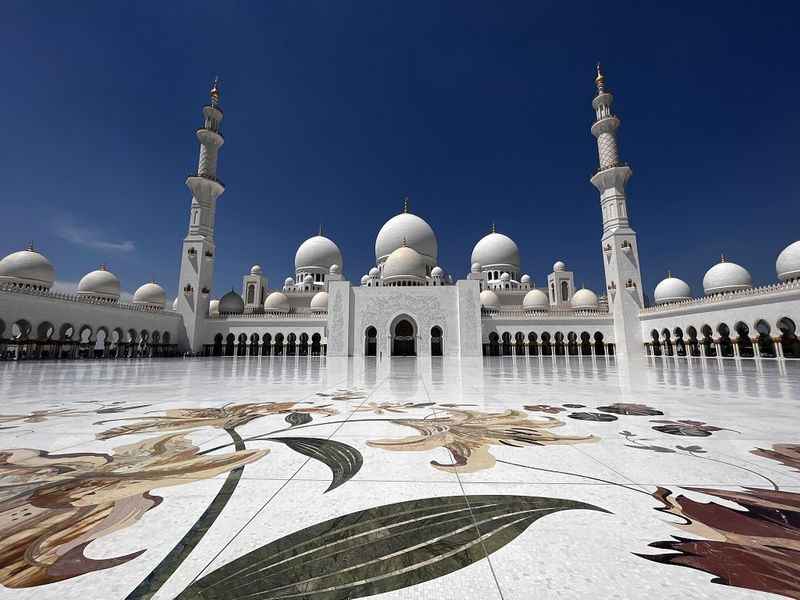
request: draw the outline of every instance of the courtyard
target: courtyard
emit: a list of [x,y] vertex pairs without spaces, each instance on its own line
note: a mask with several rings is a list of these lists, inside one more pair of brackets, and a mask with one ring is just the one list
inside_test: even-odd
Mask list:
[[633,366],[611,357],[523,357],[468,359],[286,357],[1,363],[3,493],[0,509],[0,597],[80,599],[388,598],[741,598],[800,597],[797,554],[800,459],[797,446],[799,367],[790,361],[694,360],[660,357]]

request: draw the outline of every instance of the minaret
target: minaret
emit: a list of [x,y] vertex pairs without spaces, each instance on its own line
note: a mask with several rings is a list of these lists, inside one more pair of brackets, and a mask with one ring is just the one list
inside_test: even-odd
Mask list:
[[192,352],[200,351],[204,342],[212,343],[203,339],[203,328],[208,315],[209,297],[213,282],[213,270],[215,255],[214,230],[216,201],[224,191],[224,185],[217,177],[217,162],[219,150],[224,141],[220,131],[220,125],[223,115],[219,102],[220,98],[218,78],[210,89],[210,105],[203,107],[204,126],[196,131],[196,135],[200,145],[197,173],[189,176],[185,182],[193,194],[191,205],[188,234],[183,241],[178,299],[178,312],[182,314],[186,332],[188,349]]
[[630,167],[620,159],[616,133],[621,121],[612,112],[613,95],[606,89],[605,80],[598,62],[596,80],[597,93],[592,102],[596,117],[590,131],[597,139],[599,166],[590,182],[599,190],[603,222],[602,247],[609,304],[609,308],[614,318],[616,353],[624,355],[643,354],[643,343],[639,318],[639,312],[643,306],[642,286],[636,234],[629,222],[625,187],[632,173]]

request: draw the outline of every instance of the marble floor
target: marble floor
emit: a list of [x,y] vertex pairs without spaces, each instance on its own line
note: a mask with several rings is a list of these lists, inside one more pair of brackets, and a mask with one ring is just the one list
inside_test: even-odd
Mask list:
[[193,600],[276,599],[528,599],[800,598],[800,364],[763,361],[659,359],[634,365],[603,358],[394,359],[390,360],[280,357],[214,359],[0,363],[0,598],[107,600],[142,598]]

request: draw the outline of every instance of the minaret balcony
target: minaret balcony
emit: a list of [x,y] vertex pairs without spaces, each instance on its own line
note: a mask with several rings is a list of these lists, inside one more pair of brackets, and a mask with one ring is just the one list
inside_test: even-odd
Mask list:
[[217,148],[221,147],[224,143],[224,139],[220,133],[211,129],[205,128],[201,128],[196,131],[197,138],[200,143],[207,146],[213,146]]
[[612,115],[598,120],[593,123],[590,130],[593,136],[597,137],[603,133],[613,133],[620,126],[620,121],[618,117]]
[[[206,174],[192,174],[187,177],[186,184],[197,198],[198,194],[207,195],[214,199],[221,195],[225,189],[224,183],[215,176]],[[208,194],[202,193],[207,191]]]

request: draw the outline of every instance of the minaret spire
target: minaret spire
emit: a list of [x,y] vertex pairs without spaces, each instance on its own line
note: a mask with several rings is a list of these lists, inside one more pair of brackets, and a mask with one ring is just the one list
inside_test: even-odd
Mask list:
[[605,79],[601,71],[601,66],[600,62],[597,62],[596,67],[596,75],[595,82],[597,89],[597,95],[601,95],[601,94],[605,93]]
[[185,180],[192,193],[188,233],[183,241],[179,287],[178,310],[182,315],[186,333],[186,344],[191,352],[198,352],[204,343],[205,321],[208,315],[209,293],[213,286],[213,271],[215,251],[214,233],[216,204],[225,189],[223,183],[217,178],[217,171],[219,150],[224,142],[220,127],[223,115],[220,103],[220,93],[219,78],[215,78],[209,91],[210,103],[202,108],[203,126],[195,132],[200,147],[197,171]]
[[613,314],[615,342],[619,354],[635,355],[643,353],[641,326],[638,315],[644,304],[636,232],[630,227],[625,186],[632,174],[631,168],[620,159],[617,136],[620,120],[612,111],[613,95],[607,90],[605,77],[597,63],[595,82],[597,92],[591,103],[596,116],[591,128],[592,135],[597,138],[599,165],[590,181],[600,193],[600,199],[603,228],[601,242],[610,310]]
[[213,82],[209,93],[211,100],[211,106],[216,108],[219,105],[220,95],[219,85],[220,81],[218,76],[216,76]]

